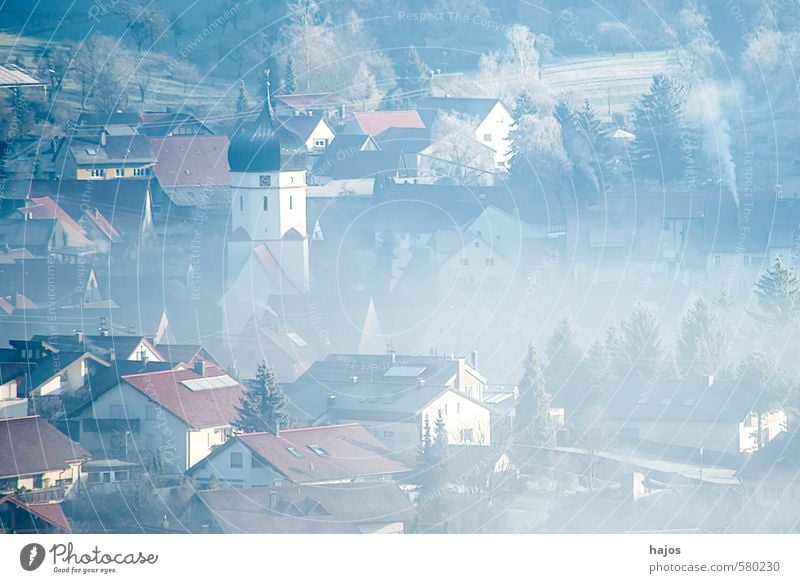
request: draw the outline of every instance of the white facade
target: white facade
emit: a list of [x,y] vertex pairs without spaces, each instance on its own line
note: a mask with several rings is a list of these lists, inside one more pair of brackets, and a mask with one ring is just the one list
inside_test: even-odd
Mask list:
[[232,231],[236,232],[241,226],[253,242],[267,241],[280,239],[291,229],[296,229],[301,235],[306,236],[306,182],[305,171],[283,171],[267,173],[243,173],[231,172],[232,200],[232,210],[231,215]]
[[514,121],[512,115],[502,103],[498,101],[490,111],[479,124],[475,132],[475,139],[490,148],[495,152],[494,158],[496,167],[506,167],[510,158],[510,151],[511,143],[509,136]]
[[[127,438],[128,452],[145,452],[157,456],[162,461],[165,473],[181,473],[208,455],[213,448],[226,442],[231,433],[230,425],[196,429],[189,427],[186,422],[147,397],[138,390],[123,382],[100,396],[80,414],[80,444],[89,451],[108,450],[114,446],[121,447],[112,440],[121,441],[123,449]],[[86,429],[92,420],[120,420],[120,430],[97,432]],[[126,436],[126,419],[138,422],[138,431],[132,431]]]

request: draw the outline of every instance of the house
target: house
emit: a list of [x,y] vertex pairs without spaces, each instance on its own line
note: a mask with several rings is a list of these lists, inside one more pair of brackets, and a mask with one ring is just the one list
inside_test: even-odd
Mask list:
[[299,115],[282,118],[279,119],[280,124],[294,133],[302,139],[312,160],[317,156],[321,155],[332,142],[336,136],[336,134],[328,123],[323,115],[318,113],[311,115]]
[[154,170],[156,188],[153,195],[154,212],[162,216],[190,218],[194,215],[205,216],[211,213],[228,213],[231,203],[230,176],[227,158],[228,141],[226,137],[212,135],[153,137],[146,138],[156,159]]
[[145,478],[145,470],[140,464],[116,459],[99,459],[88,461],[83,463],[77,487],[91,493],[107,493],[136,488]]
[[193,478],[201,489],[216,481],[223,487],[249,488],[262,486],[279,487],[287,483],[318,485],[344,483],[389,481],[412,470],[406,466],[392,459],[380,441],[357,423],[312,427],[278,431],[277,435],[269,432],[237,435],[186,472]]
[[49,307],[91,306],[108,299],[106,294],[100,287],[99,280],[93,267],[85,263],[67,263],[49,260],[45,258],[19,260],[12,264],[0,265],[0,293],[10,296],[17,290],[25,291],[24,295],[15,299],[15,307],[29,309]]
[[19,388],[23,383],[30,367],[24,362],[17,362],[6,360],[7,356],[3,354],[0,361],[0,419],[25,416],[28,411],[28,399],[19,397]]
[[197,363],[202,361],[205,367],[215,366],[222,371],[222,367],[216,359],[202,345],[194,344],[172,344],[160,343],[156,345],[158,351],[163,357],[168,362],[180,363],[190,368],[194,368]]
[[0,419],[0,492],[10,493],[23,488],[41,493],[43,497],[60,500],[71,488],[78,478],[81,463],[90,457],[88,452],[38,415],[5,419]]
[[[322,186],[334,180],[333,173],[337,172],[335,167],[360,152],[379,152],[380,149],[373,137],[366,135],[349,135],[339,133],[329,144],[322,155],[313,159],[313,167],[308,173],[308,186]],[[311,187],[308,192],[311,194]]]
[[237,410],[244,388],[228,375],[203,376],[194,370],[183,369],[152,372],[122,376],[116,385],[100,394],[96,394],[69,414],[70,418],[80,422],[80,442],[86,449],[99,452],[106,457],[126,457],[135,451],[138,457],[149,457],[162,472],[168,474],[181,473],[205,457],[216,447],[225,443],[232,433],[231,424],[237,416]]
[[300,94],[277,94],[273,98],[276,114],[281,117],[299,115],[321,115],[332,122],[337,123],[345,119],[346,113],[346,102],[340,97],[333,93],[304,93]]
[[86,386],[88,376],[98,367],[108,367],[109,363],[89,352],[80,351],[76,352],[59,351],[48,355],[33,364],[33,369],[27,377],[21,389],[21,395],[28,397],[43,397],[73,393]]
[[[710,377],[691,377],[674,381],[630,378],[610,384],[600,406],[608,433],[633,443],[648,442],[671,447],[676,451],[698,451],[703,447],[709,459],[714,455],[724,454],[730,458],[758,449],[759,416],[750,407],[731,397],[739,392],[734,385],[735,381],[718,381]],[[762,443],[768,443],[786,429],[787,417],[782,410],[761,413]],[[553,406],[561,406],[561,395],[554,395]],[[566,407],[568,421],[571,409]]]
[[31,342],[45,342],[58,350],[85,350],[107,361],[120,360],[163,361],[165,360],[151,340],[145,336],[114,334],[87,335],[79,331],[69,335],[33,335]]
[[27,500],[33,497],[25,493],[12,494],[0,497],[0,533],[5,534],[68,534],[72,532],[71,527],[65,515],[60,501],[52,500],[41,502],[31,502]]
[[418,101],[417,110],[426,127],[433,129],[440,114],[445,113],[454,114],[474,121],[474,139],[492,149],[495,154],[495,167],[506,167],[510,156],[511,144],[509,138],[509,134],[513,126],[514,120],[509,109],[499,99],[483,98],[425,97]]
[[800,434],[793,431],[783,431],[761,449],[753,453],[737,474],[745,494],[747,502],[785,520],[794,526],[800,519],[800,508],[797,503],[800,498]]
[[342,131],[343,134],[349,134],[377,136],[387,130],[394,128],[425,128],[426,125],[417,110],[397,110],[395,111],[354,112]]
[[211,136],[215,133],[202,121],[190,113],[165,111],[167,112],[146,112],[141,114],[138,129],[140,134],[153,137],[182,136]]
[[351,151],[339,149],[333,151],[329,149],[317,161],[309,175],[309,183],[315,185],[324,185],[334,180],[375,179],[391,179],[397,176],[400,170],[401,153],[397,152],[376,150],[355,150]]
[[354,534],[403,533],[413,531],[416,513],[408,497],[396,484],[389,482],[373,483],[344,483],[321,486],[303,485],[288,485],[278,488],[229,489],[196,492],[186,520],[193,532],[202,532],[240,534]]
[[151,175],[156,159],[146,136],[138,135],[134,129],[116,136],[103,128],[97,136],[79,133],[63,138],[55,149],[55,172],[57,177],[68,180],[81,180],[148,179]]
[[391,452],[413,454],[422,437],[423,426],[426,418],[432,423],[441,410],[447,427],[449,444],[487,445],[491,443],[489,410],[481,401],[486,380],[462,357],[405,356],[393,355],[333,354],[315,364],[294,382],[284,386],[292,415],[305,425],[318,425],[328,423],[360,423],[381,440]]

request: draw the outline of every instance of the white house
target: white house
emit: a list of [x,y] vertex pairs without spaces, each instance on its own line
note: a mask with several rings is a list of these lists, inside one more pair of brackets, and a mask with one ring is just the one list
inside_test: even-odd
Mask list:
[[432,128],[439,114],[445,112],[454,113],[460,116],[475,119],[474,139],[490,148],[495,152],[495,167],[507,167],[510,156],[510,144],[509,134],[512,128],[514,121],[510,111],[499,99],[482,98],[427,97],[418,102],[417,108],[427,128]]
[[151,457],[167,474],[181,473],[208,455],[214,447],[224,444],[232,433],[231,424],[236,417],[243,387],[228,375],[202,376],[193,370],[172,370],[122,376],[118,384],[108,387],[100,394],[93,394],[91,399],[71,413],[71,417],[80,421],[80,442],[87,450],[100,452],[99,457],[113,457],[130,455],[135,451],[137,456]]
[[388,457],[388,452],[374,436],[357,424],[341,424],[279,431],[277,435],[270,433],[250,433],[236,436],[187,471],[187,475],[193,478],[201,489],[215,482],[223,487],[279,487],[287,483],[325,484],[386,481],[410,471],[408,467]]

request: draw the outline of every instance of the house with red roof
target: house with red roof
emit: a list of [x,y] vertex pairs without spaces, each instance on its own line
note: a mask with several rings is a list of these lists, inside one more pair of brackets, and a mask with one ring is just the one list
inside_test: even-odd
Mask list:
[[27,416],[0,420],[0,495],[12,493],[23,488],[36,492],[47,492],[50,496],[42,496],[43,499],[62,499],[79,477],[80,464],[91,456],[87,451],[39,416]]
[[426,126],[420,114],[415,110],[399,110],[395,111],[354,112],[343,130],[344,134],[364,134],[372,136],[376,136],[391,128],[425,128]]
[[195,479],[201,488],[215,481],[226,487],[244,488],[261,486],[278,487],[290,483],[312,485],[390,481],[410,471],[409,467],[390,457],[389,452],[377,438],[358,423],[349,423],[278,431],[277,435],[269,432],[238,435],[187,471],[187,475]]
[[60,501],[32,502],[27,501],[28,496],[22,495],[9,495],[0,497],[0,533],[11,534],[56,534],[71,533],[72,529],[64,513]]
[[182,369],[126,375],[107,390],[93,396],[70,414],[70,418],[80,423],[80,445],[104,458],[135,456],[139,459],[149,460],[165,474],[181,473],[207,456],[215,448],[225,443],[232,434],[231,424],[237,416],[237,410],[244,388],[236,381],[215,367],[209,367],[204,371],[197,365],[196,369]]

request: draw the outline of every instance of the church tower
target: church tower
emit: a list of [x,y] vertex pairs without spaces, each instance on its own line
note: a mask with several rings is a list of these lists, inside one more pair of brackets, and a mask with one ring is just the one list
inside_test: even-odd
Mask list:
[[307,152],[305,144],[297,135],[280,125],[273,111],[267,82],[266,100],[258,118],[254,122],[245,124],[235,133],[229,144],[228,154],[231,182],[231,232],[227,246],[227,269],[228,291],[244,286],[240,291],[262,295],[303,295],[309,292],[308,241],[306,219],[306,174]]
[[231,233],[228,243],[228,280],[231,285],[254,255],[267,270],[273,280],[268,288],[273,295],[295,295],[309,293],[308,262],[308,235],[306,227],[306,146],[297,135],[280,125],[273,111],[267,82],[267,96],[260,114],[255,122],[243,125],[234,135],[228,148],[231,182]]

